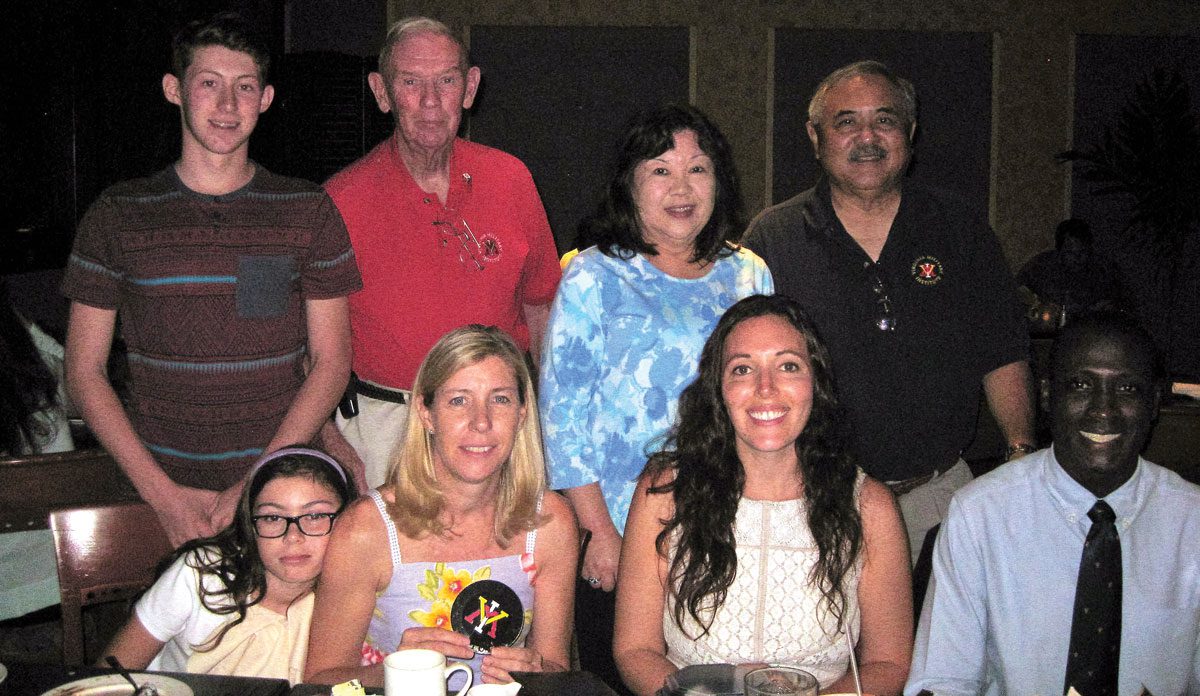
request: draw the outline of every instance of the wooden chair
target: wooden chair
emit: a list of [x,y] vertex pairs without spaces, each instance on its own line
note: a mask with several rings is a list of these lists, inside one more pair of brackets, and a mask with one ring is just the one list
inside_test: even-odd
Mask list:
[[78,507],[138,500],[136,491],[115,462],[103,449],[96,448],[49,454],[27,455],[0,459],[0,529],[0,533],[47,528],[49,511],[57,508]]
[[50,527],[54,532],[61,600],[63,664],[75,665],[84,664],[86,639],[82,619],[82,609],[95,604],[129,600],[153,581],[156,564],[173,549],[152,508],[143,503],[124,503],[113,505],[58,510],[50,513]]

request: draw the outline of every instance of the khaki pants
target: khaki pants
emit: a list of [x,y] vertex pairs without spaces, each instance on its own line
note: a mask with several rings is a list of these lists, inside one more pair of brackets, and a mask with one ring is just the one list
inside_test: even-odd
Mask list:
[[959,459],[953,466],[944,472],[940,472],[927,482],[896,498],[906,527],[910,545],[911,563],[915,565],[920,553],[926,534],[943,520],[947,512],[950,499],[957,490],[971,481],[973,477],[969,468],[965,461]]
[[364,462],[367,486],[373,490],[387,481],[395,449],[401,444],[406,429],[409,406],[371,398],[357,394],[359,414],[346,420],[339,410],[335,416],[335,423],[342,434]]

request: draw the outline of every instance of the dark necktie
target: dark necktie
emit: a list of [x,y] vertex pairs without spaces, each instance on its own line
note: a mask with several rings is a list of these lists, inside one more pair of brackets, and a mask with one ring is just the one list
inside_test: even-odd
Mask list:
[[1087,514],[1093,520],[1083,549],[1078,576],[1064,688],[1064,693],[1072,686],[1083,696],[1116,696],[1121,629],[1122,575],[1120,539],[1115,524],[1115,513],[1105,501],[1099,499]]

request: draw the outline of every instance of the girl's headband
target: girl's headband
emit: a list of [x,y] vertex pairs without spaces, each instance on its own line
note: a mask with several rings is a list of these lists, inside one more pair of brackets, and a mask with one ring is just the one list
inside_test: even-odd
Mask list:
[[304,447],[286,447],[264,455],[257,460],[246,475],[246,482],[250,482],[260,469],[265,465],[273,461],[289,455],[303,455],[313,457],[321,460],[332,466],[342,479],[344,484],[349,485],[346,473],[342,465],[328,455],[318,450]]

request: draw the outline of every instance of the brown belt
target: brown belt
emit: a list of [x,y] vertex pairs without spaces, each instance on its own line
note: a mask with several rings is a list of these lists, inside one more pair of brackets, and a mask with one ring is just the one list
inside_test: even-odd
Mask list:
[[927,474],[903,480],[884,482],[897,498],[931,481],[938,475],[939,471],[935,470]]

